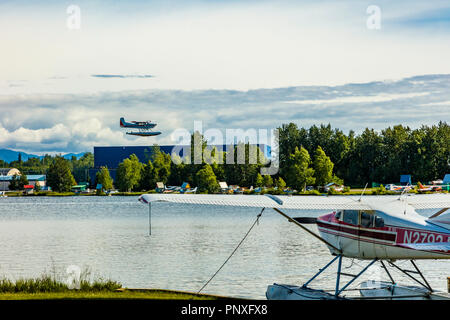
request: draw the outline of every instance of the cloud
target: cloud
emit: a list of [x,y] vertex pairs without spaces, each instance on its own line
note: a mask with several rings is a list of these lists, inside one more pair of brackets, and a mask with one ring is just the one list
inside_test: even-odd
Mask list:
[[111,74],[94,74],[90,76],[96,78],[123,78],[121,79],[128,78],[136,78],[140,79],[147,78],[155,78],[153,77],[155,76],[146,74],[144,75],[129,75]]
[[[250,90],[142,90],[89,94],[50,94],[0,95],[0,147],[21,150],[34,153],[57,152],[75,152],[92,151],[93,146],[108,145],[133,145],[172,144],[170,137],[175,128],[184,128],[192,132],[195,121],[202,121],[203,129],[218,128],[225,134],[225,129],[267,129],[279,127],[284,123],[294,122],[303,127],[330,123],[334,127],[345,131],[353,130],[360,132],[367,127],[379,130],[398,124],[414,127],[437,124],[441,120],[450,119],[450,74],[416,76],[398,80],[380,81],[332,86],[303,86]],[[127,136],[119,126],[119,117],[129,120],[152,120],[158,124],[155,130],[163,132],[160,136],[149,138]]]
[[370,96],[355,96],[341,97],[330,99],[303,100],[298,100],[286,101],[286,103],[302,104],[313,105],[322,105],[350,103],[361,103],[366,102],[370,103],[375,102],[383,102],[415,97],[428,95],[430,93],[424,92],[419,93],[413,93],[391,94],[381,94]]
[[[242,90],[310,85],[331,85],[408,77],[417,74],[450,73],[450,65],[447,60],[450,50],[448,29],[437,27],[449,17],[448,1],[394,1],[381,0],[376,3],[381,9],[381,30],[368,30],[366,22],[368,3],[354,0],[338,1],[211,1],[151,1],[147,3],[135,0],[111,5],[104,1],[81,1],[81,30],[67,30],[65,6],[53,1],[38,5],[10,2],[0,10],[0,30],[13,30],[2,35],[2,58],[0,62],[0,93],[90,93],[102,91],[140,90],[145,89],[185,90],[230,89]],[[1,86],[1,80],[13,80],[21,78],[30,81],[21,87]],[[65,81],[52,78],[55,74],[63,76]],[[428,24],[416,22],[421,16]],[[150,75],[153,81],[141,81]],[[105,79],[123,79],[120,81],[105,81]]]

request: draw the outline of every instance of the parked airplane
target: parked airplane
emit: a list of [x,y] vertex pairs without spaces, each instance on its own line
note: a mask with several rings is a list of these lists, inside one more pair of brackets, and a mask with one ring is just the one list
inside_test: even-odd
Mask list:
[[411,185],[401,186],[393,184],[388,184],[385,186],[386,190],[390,191],[401,192],[406,191],[406,192],[410,190],[412,187]]
[[124,118],[120,118],[120,127],[125,128],[131,128],[140,130],[136,132],[135,131],[127,132],[125,133],[129,135],[146,136],[155,136],[161,134],[161,132],[154,132],[149,129],[155,128],[154,127],[158,124],[154,123],[151,123],[151,121],[136,121],[126,122]]
[[431,191],[433,192],[442,191],[442,187],[437,185],[427,185],[425,186],[418,182],[418,191],[420,192],[424,192]]
[[[407,298],[428,299],[446,299],[450,298],[434,292],[414,261],[420,259],[450,259],[450,215],[444,214],[450,207],[450,194],[401,196],[346,197],[288,196],[258,195],[181,195],[145,194],[138,199],[143,203],[164,202],[228,206],[271,208],[326,245],[334,258],[308,281],[301,286],[278,284],[269,285],[266,293],[267,299],[343,299],[342,293],[373,264],[378,261],[392,281],[380,283],[375,287],[369,287],[366,282],[360,291],[362,296],[368,298],[403,299]],[[335,261],[337,261],[336,288],[333,293],[310,288],[309,284]],[[344,275],[350,275],[341,271],[342,258],[360,259],[371,261],[358,274],[352,275],[350,281],[341,287],[340,278]],[[387,267],[388,265],[402,272],[422,286],[418,287],[407,286],[403,287],[398,285]],[[296,210],[329,210],[333,212],[317,217],[292,217],[282,211],[291,209]],[[409,270],[394,263],[397,260],[410,260],[415,270]],[[416,209],[434,209],[439,210],[427,218],[417,213]],[[304,226],[304,224],[316,224],[319,234]]]

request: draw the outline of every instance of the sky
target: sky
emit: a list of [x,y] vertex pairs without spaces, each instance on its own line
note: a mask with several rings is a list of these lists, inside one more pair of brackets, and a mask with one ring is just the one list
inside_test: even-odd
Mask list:
[[[201,121],[204,129],[214,128],[271,129],[292,121],[303,127],[328,123],[347,132],[352,129],[358,132],[367,127],[379,130],[400,123],[414,128],[450,120],[450,3],[446,1],[255,1],[52,1],[0,1],[0,36],[2,40],[0,55],[0,147],[38,154],[92,151],[93,146],[173,144],[172,133],[180,127],[192,131],[195,121]],[[158,123],[157,130],[163,132],[160,136],[149,138],[127,136],[119,126],[119,117],[129,120],[151,120]]]

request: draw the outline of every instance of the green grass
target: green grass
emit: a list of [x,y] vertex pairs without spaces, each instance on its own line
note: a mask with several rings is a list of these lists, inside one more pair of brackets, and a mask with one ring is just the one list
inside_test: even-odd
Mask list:
[[208,300],[222,298],[215,296],[191,293],[187,292],[159,289],[131,289],[123,288],[121,283],[111,280],[92,276],[89,266],[81,269],[76,282],[68,283],[69,276],[67,273],[57,270],[53,264],[50,272],[43,273],[41,276],[33,278],[20,278],[16,280],[12,280],[5,278],[0,278],[0,300],[44,300],[77,299],[150,299],[154,300],[161,299],[182,299],[186,300],[193,299],[206,299]]
[[6,194],[9,197],[24,197],[43,196],[56,196],[60,197],[65,196],[74,196],[77,195],[73,192],[60,192],[44,191],[34,192],[30,194],[26,194],[25,195],[23,191],[7,191]]
[[[68,292],[73,291],[66,282],[61,281],[48,275],[44,275],[40,277],[29,279],[19,279],[14,281],[4,278],[0,280],[0,294],[11,293],[28,293],[26,294],[45,293]],[[110,280],[99,280],[89,281],[85,279],[80,279],[78,286],[73,286],[78,288],[77,291],[82,292],[102,292],[100,291],[111,292],[123,287],[120,283]]]
[[126,290],[122,291],[105,291],[89,292],[74,290],[62,292],[49,292],[27,293],[20,292],[16,293],[0,293],[0,300],[75,300],[73,299],[82,300],[111,300],[118,299],[125,300],[123,299],[146,300],[216,300],[218,297],[213,296],[174,292],[156,290],[140,291],[130,291]]

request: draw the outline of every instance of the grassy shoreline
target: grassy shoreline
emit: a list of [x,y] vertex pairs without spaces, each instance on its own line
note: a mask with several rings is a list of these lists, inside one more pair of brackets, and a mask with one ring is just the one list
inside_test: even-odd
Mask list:
[[16,280],[12,280],[5,278],[0,278],[0,300],[72,300],[76,299],[89,300],[118,300],[130,299],[149,300],[205,300],[228,299],[225,297],[181,291],[161,289],[137,289],[123,288],[121,283],[111,280],[100,278],[92,279],[90,268],[85,268],[80,274],[77,281],[71,280],[69,285],[67,275],[58,275],[54,269],[52,276],[48,272],[36,278],[20,278]]
[[163,290],[154,289],[154,290],[137,291],[125,290],[121,291],[110,291],[88,292],[78,291],[74,290],[65,292],[49,292],[27,293],[22,292],[14,293],[0,293],[0,300],[208,300],[227,299],[226,297],[222,297],[210,295],[198,295],[194,293],[183,293],[175,291]]

